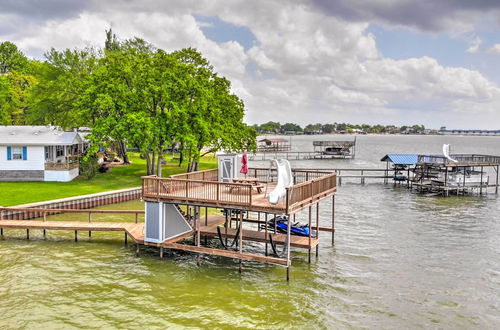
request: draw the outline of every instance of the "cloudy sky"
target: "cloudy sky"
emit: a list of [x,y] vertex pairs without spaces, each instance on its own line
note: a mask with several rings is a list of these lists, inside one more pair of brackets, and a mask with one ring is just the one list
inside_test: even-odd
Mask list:
[[42,59],[44,51],[52,47],[57,49],[102,46],[106,29],[111,27],[121,40],[138,36],[166,50],[194,47],[199,49],[212,63],[218,72],[232,80],[234,90],[245,102],[247,110],[246,121],[251,124],[269,121],[306,123],[323,122],[379,123],[400,125],[419,124],[431,127],[500,129],[500,0],[281,0],[246,1],[242,0],[117,0],[111,1],[89,0],[0,0],[0,39],[14,42],[29,56]]

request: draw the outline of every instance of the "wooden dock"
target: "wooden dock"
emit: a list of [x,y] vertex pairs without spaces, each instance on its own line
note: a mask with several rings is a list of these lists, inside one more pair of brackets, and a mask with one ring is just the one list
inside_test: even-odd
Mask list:
[[0,227],[2,230],[2,236],[5,229],[23,229],[28,230],[27,235],[29,239],[29,230],[40,230],[75,231],[75,240],[78,240],[78,231],[92,232],[95,231],[119,231],[124,232],[133,239],[135,243],[144,244],[144,223],[120,222],[95,222],[65,221],[49,221],[27,220],[0,220]]
[[[251,184],[219,182],[217,176],[219,171],[215,169],[162,178],[153,176],[143,177],[142,194],[145,203],[157,203],[160,210],[168,203],[166,210],[175,210],[178,221],[185,221],[185,225],[178,235],[173,233],[158,240],[145,235],[145,223],[139,222],[137,218],[145,212],[141,210],[117,210],[22,208],[0,208],[0,234],[4,235],[4,230],[15,229],[26,230],[27,240],[31,230],[43,230],[44,237],[46,232],[59,230],[74,231],[76,242],[79,232],[88,232],[89,237],[95,231],[124,232],[125,242],[130,238],[136,243],[136,254],[139,255],[139,245],[157,246],[163,259],[164,249],[182,250],[196,253],[196,259],[199,263],[199,253],[238,259],[242,271],[242,260],[249,260],[287,266],[287,281],[289,277],[291,262],[291,248],[306,249],[311,263],[311,252],[315,247],[317,254],[320,240],[316,233],[323,231],[331,233],[333,245],[334,239],[334,214],[337,179],[336,172],[310,169],[293,170],[294,186],[286,188],[284,198],[277,204],[270,204],[266,195],[274,189],[276,182],[269,175],[269,169],[249,169],[264,186],[262,191],[255,190]],[[290,225],[286,233],[277,232],[276,227],[272,228],[268,220],[281,216],[288,217],[288,224],[295,220],[295,214],[304,209],[309,209],[308,225],[309,229],[309,236],[300,236],[292,235]],[[331,227],[319,226],[319,204],[327,198],[331,198]],[[96,222],[93,216],[110,213],[135,215],[135,221],[125,222]],[[49,221],[48,215],[67,213],[69,218],[74,213],[88,214],[88,221]],[[201,246],[202,238],[220,238],[220,247]],[[244,250],[244,242],[261,243],[264,248],[262,254],[254,252],[257,245],[253,244],[251,250]],[[152,219],[151,225],[164,223],[164,228],[171,228],[167,218]],[[39,219],[35,220],[15,219],[20,213],[23,218]],[[226,245],[225,240],[232,240],[232,244]],[[313,207],[316,214],[313,221]],[[218,214],[214,214],[216,210],[223,211]],[[170,214],[169,219],[174,219],[174,215]],[[270,245],[273,251],[267,250]],[[236,228],[231,227],[236,222]],[[161,233],[167,232],[161,229]]]

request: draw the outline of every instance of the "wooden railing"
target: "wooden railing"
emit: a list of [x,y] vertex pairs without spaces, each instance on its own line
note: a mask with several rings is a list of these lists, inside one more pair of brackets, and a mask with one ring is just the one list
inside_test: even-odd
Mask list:
[[199,171],[193,172],[174,175],[170,176],[170,178],[175,179],[192,180],[213,181],[218,181],[218,169],[211,169],[209,170]]
[[[331,174],[335,170],[331,170],[325,169],[326,170],[306,169],[292,169],[292,173],[294,180],[294,184],[298,184],[301,183]],[[274,168],[269,169],[267,168],[249,168],[248,176],[257,178],[260,181],[266,183],[275,183],[277,180],[277,170]]]
[[295,185],[287,189],[287,212],[309,203],[326,196],[336,191],[337,181],[335,172],[331,174],[298,184]]
[[46,217],[49,215],[53,215],[63,213],[81,213],[88,214],[88,222],[92,222],[92,214],[135,214],[135,223],[138,223],[139,214],[145,214],[144,210],[106,210],[84,209],[69,209],[59,208],[55,209],[35,208],[28,208],[6,207],[0,207],[0,220],[6,220],[12,217],[17,212],[19,212],[27,214],[28,218],[33,217],[43,217],[43,221],[46,221]]
[[56,170],[54,171],[69,170],[74,169],[79,167],[79,163],[78,162],[75,162],[71,163],[45,163],[45,170]]
[[50,161],[45,163],[45,170],[69,170],[73,169],[78,168],[79,164],[79,156],[77,155],[73,155],[69,156],[66,156],[64,160],[60,162],[54,161],[56,162],[50,162]]
[[[171,200],[182,202],[193,202],[214,204],[224,206],[252,206],[252,186],[248,184],[227,183],[214,181],[171,178],[165,178],[154,176],[146,176],[141,178],[143,179],[142,189],[144,198],[162,199]],[[286,200],[284,206],[277,206],[277,208],[284,208],[282,212],[287,212],[294,209],[335,192],[336,188],[336,174],[329,171],[299,170],[293,170],[296,180],[304,181],[287,189]],[[266,179],[260,181],[266,182],[268,175],[268,169],[250,169],[249,176],[253,175],[259,179],[265,175]],[[268,207],[273,207],[270,203]]]
[[248,184],[227,183],[214,181],[192,180],[164,178],[153,176],[142,177],[143,181],[143,197],[158,198],[165,198],[171,200],[198,202],[207,202],[219,204],[228,204],[242,206],[249,206],[252,202],[252,186]]

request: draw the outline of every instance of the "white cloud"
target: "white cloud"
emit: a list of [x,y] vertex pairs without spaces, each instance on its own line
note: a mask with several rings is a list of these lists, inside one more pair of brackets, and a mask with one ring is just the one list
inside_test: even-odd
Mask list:
[[488,49],[488,51],[489,53],[500,54],[500,44],[494,44],[493,46]]
[[[39,55],[50,48],[70,48],[103,44],[104,30],[110,27],[123,39],[138,36],[168,51],[188,47],[198,48],[211,62],[216,70],[230,79],[234,90],[244,100],[248,110],[247,120],[252,123],[270,120],[305,123],[323,121],[377,122],[392,123],[396,120],[407,122],[417,122],[426,117],[426,126],[441,126],[436,120],[463,120],[463,127],[492,125],[500,115],[490,110],[500,99],[500,89],[478,72],[460,67],[443,67],[434,58],[426,57],[397,60],[383,57],[377,48],[375,37],[367,32],[368,22],[347,20],[327,15],[299,1],[289,2],[268,0],[259,2],[236,0],[229,4],[217,1],[171,1],[167,3],[146,0],[142,1],[118,1],[105,5],[97,1],[77,15],[22,25],[22,29],[8,29],[5,36],[29,53]],[[246,51],[240,43],[233,41],[218,43],[208,39],[201,30],[205,23],[196,20],[196,15],[215,16],[234,25],[247,27],[257,39],[253,46]],[[475,38],[467,51],[473,53],[480,50],[481,39]],[[474,109],[475,118],[466,118],[466,108]],[[417,111],[418,105],[433,108]],[[500,44],[494,46],[495,52],[500,50]],[[9,26],[15,26],[10,16]],[[432,110],[433,116],[423,114]]]

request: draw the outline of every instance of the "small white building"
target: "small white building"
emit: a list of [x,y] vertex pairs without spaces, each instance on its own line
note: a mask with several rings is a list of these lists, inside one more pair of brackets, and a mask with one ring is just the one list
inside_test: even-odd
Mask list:
[[79,156],[82,151],[82,137],[75,131],[66,132],[57,127],[51,126],[0,126],[0,181],[56,181],[65,182],[73,180],[79,173]]

